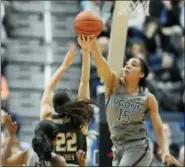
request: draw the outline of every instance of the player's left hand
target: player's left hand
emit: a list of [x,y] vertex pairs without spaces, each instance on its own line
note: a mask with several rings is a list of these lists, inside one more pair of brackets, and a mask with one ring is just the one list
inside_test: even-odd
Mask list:
[[74,44],[72,45],[71,46],[64,59],[63,64],[66,65],[67,68],[72,64],[75,57],[75,45]]
[[164,153],[163,155],[162,153],[162,162],[167,164],[167,166],[170,166],[172,164],[177,165],[175,166],[181,167],[184,165],[182,164],[178,161],[175,159],[175,157],[168,153]]

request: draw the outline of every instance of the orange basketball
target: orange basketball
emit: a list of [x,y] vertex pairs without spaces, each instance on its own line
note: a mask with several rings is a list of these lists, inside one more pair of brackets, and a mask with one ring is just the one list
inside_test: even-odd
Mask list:
[[99,16],[95,13],[91,11],[83,11],[79,13],[76,17],[74,22],[74,26],[75,32],[79,35],[83,34],[86,35],[95,35],[97,37],[101,32],[103,28],[103,22],[100,16]]

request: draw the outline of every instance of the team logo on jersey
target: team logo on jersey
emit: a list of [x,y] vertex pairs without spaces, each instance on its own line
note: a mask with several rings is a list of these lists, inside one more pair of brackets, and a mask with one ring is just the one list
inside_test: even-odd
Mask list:
[[[115,105],[120,108],[120,107],[128,111],[136,112],[140,112],[144,109],[144,105],[138,102],[131,100],[126,100],[122,97],[113,97],[111,101],[111,104]],[[139,100],[140,101],[143,99]]]

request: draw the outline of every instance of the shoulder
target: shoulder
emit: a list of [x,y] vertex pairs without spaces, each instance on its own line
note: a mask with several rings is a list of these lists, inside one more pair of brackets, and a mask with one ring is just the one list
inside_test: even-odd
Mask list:
[[148,93],[147,99],[148,97],[148,101],[152,101],[156,100],[157,101],[155,96],[153,95],[155,94],[150,93],[152,92],[146,91],[148,92],[147,95]]
[[114,92],[115,94],[115,92],[119,87],[121,83],[125,83],[124,82],[115,71],[112,71],[112,78],[110,79],[112,79],[110,84],[108,85],[106,85],[105,90],[105,94],[107,98],[111,97]]

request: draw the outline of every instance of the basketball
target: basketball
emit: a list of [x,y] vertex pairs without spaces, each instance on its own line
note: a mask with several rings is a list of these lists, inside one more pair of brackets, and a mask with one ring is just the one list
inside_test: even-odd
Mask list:
[[89,11],[83,11],[79,13],[76,17],[74,23],[74,28],[75,32],[79,35],[83,34],[86,35],[95,35],[96,38],[101,32],[103,28],[103,22],[100,16],[98,16],[95,12]]

